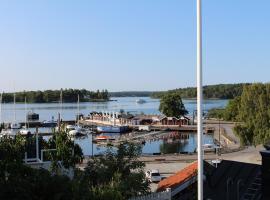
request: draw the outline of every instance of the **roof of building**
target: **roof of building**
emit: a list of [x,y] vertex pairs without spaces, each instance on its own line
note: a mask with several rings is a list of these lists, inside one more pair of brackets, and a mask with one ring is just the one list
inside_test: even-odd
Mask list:
[[193,177],[196,176],[197,172],[197,162],[195,162],[193,163],[182,170],[171,176],[159,182],[157,191],[162,191],[166,189],[167,188],[171,188],[172,190],[179,185],[183,183]]
[[[261,165],[233,161],[227,160],[223,160],[219,165],[213,172],[211,176],[207,177],[207,181],[204,184],[204,198],[209,199],[216,199],[220,200],[231,199],[238,199],[238,192],[241,199],[252,199],[249,197],[253,196],[252,200],[253,199],[260,199],[261,189],[260,184],[261,186]],[[229,196],[226,195],[227,191],[229,191]],[[239,191],[237,190],[239,186]]]

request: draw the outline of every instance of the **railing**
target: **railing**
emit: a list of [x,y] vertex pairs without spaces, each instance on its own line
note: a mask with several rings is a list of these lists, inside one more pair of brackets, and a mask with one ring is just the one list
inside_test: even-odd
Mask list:
[[41,156],[40,160],[39,157],[29,158],[28,159],[27,152],[25,152],[25,156],[24,161],[26,163],[30,163],[37,162],[41,163],[46,162],[51,162],[48,160],[44,160],[44,153],[49,152],[54,152],[57,150],[55,149],[42,149],[41,152]]
[[157,193],[152,193],[148,195],[135,197],[128,199],[131,200],[171,200],[171,189],[169,188],[167,188],[166,191]]

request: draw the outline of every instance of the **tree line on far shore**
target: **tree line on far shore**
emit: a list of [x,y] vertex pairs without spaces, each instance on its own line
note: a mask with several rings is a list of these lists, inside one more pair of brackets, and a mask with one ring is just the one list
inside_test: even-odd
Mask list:
[[208,117],[213,117],[231,121],[239,122],[234,129],[235,133],[239,136],[242,144],[245,145],[253,145],[264,144],[269,143],[270,139],[270,84],[258,83],[244,86],[241,96],[235,97],[232,101],[231,99],[225,109],[213,109],[208,112]]
[[[208,85],[203,87],[203,92],[204,98],[209,99],[232,99],[236,97],[241,95],[244,87],[250,85],[249,83],[239,83],[237,84],[226,84]],[[185,88],[181,88],[167,91],[159,92],[153,92],[151,95],[152,98],[161,98],[169,92],[172,92],[177,93],[183,98],[196,98],[197,94],[197,88],[195,87],[189,87]]]
[[[96,92],[87,90],[85,89],[63,89],[62,92],[62,101],[68,103],[77,102],[79,94],[80,102],[97,101],[108,101],[110,97],[109,98],[109,93],[106,89],[104,90],[97,90]],[[16,92],[16,102],[23,102],[32,103],[49,103],[60,102],[60,96],[61,90],[47,90],[43,91],[30,91]],[[14,101],[14,93],[3,93],[2,103],[9,103]]]

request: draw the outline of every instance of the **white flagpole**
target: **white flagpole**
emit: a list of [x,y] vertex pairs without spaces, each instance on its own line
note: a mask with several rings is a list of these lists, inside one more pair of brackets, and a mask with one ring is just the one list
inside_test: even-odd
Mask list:
[[202,140],[203,136],[202,121],[202,101],[203,97],[202,86],[202,23],[201,16],[202,18],[201,11],[201,0],[197,0],[197,142],[198,162],[198,200],[203,200],[203,157]]

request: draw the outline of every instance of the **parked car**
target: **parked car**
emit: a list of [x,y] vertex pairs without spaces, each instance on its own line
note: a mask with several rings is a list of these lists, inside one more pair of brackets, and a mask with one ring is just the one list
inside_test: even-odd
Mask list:
[[162,178],[159,172],[159,170],[155,169],[151,170],[148,170],[146,173],[146,178],[151,182],[157,182],[161,181]]

